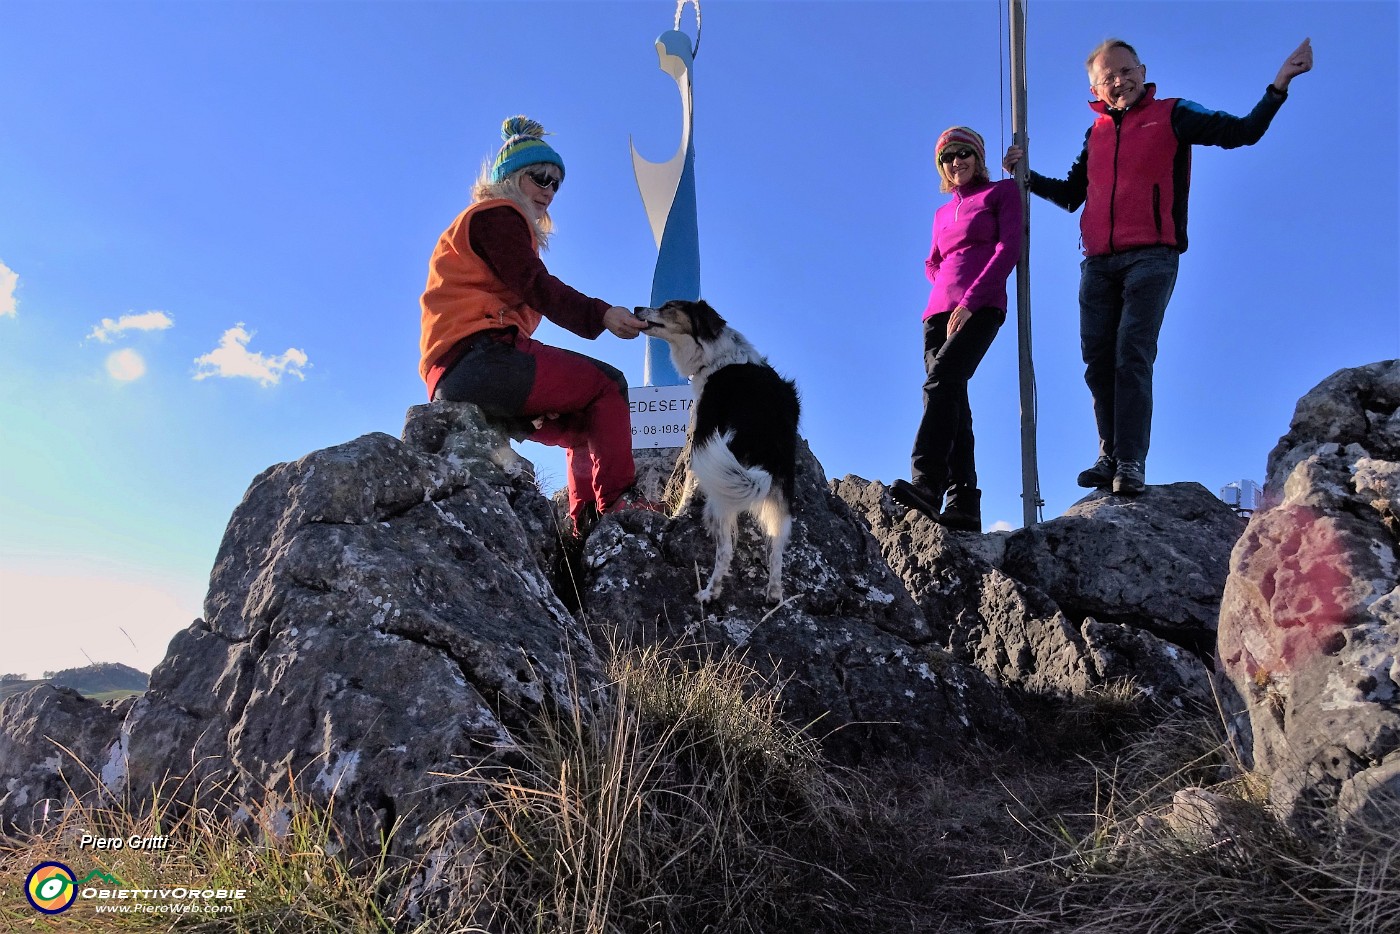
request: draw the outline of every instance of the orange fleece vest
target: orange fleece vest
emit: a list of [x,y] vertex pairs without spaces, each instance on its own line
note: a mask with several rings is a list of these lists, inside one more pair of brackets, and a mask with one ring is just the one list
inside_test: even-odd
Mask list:
[[[459,341],[483,330],[514,325],[526,336],[532,335],[542,317],[495,276],[486,262],[471,249],[469,238],[469,220],[478,211],[505,205],[525,214],[514,202],[506,199],[493,199],[474,204],[464,210],[441,236],[431,258],[426,288],[421,297],[420,373],[426,383],[430,367]],[[538,241],[533,223],[529,223],[532,246],[538,254]]]

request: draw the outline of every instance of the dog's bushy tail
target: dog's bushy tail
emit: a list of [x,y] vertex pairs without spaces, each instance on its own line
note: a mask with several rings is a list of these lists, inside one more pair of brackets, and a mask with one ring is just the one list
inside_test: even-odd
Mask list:
[[708,440],[691,451],[690,468],[697,478],[699,486],[722,512],[737,514],[749,509],[755,509],[772,493],[773,479],[768,472],[759,468],[749,468],[739,463],[729,446],[734,436],[732,430],[712,436]]

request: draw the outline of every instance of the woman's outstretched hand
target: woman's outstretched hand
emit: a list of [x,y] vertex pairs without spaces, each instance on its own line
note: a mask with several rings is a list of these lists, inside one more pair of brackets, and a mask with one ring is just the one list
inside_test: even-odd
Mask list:
[[614,335],[623,339],[635,339],[647,326],[645,322],[636,317],[627,309],[621,306],[613,306],[604,314],[603,323],[606,329]]

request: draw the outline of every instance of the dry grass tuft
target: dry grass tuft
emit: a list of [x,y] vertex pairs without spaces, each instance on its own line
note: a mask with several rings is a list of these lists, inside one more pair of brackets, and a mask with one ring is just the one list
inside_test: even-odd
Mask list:
[[777,716],[779,688],[730,655],[692,664],[654,648],[621,654],[611,662],[612,697],[591,724],[578,717],[541,720],[522,764],[503,772],[469,772],[460,780],[485,783],[493,793],[487,832],[489,868],[474,917],[481,930],[570,932],[727,931],[736,934],[783,929],[830,930],[832,891],[850,890],[844,879],[805,857],[809,837],[829,831],[842,814],[840,789],[811,739],[783,725]]
[[[6,930],[82,932],[191,930],[237,934],[364,934],[394,930],[379,909],[379,888],[387,878],[384,859],[348,861],[331,813],[298,793],[266,796],[253,810],[236,808],[224,791],[206,789],[191,796],[178,778],[169,780],[138,810],[114,801],[80,803],[67,810],[41,834],[0,844],[0,888],[16,896],[0,902],[0,925]],[[146,896],[118,901],[79,900],[61,914],[40,915],[23,899],[24,881],[31,869],[45,861],[60,861],[81,877],[96,869],[118,882],[101,886],[131,890],[168,891],[178,887],[246,891],[245,899],[215,899],[210,904],[233,906],[226,914],[203,914],[137,910],[138,906],[181,904],[170,897]],[[79,846],[84,834],[100,838],[164,838],[165,847],[98,850]],[[98,913],[97,906],[131,906],[126,913]]]
[[1378,827],[1332,827],[1307,838],[1292,831],[1269,806],[1262,782],[1232,761],[1219,722],[1179,716],[1139,735],[1119,753],[1095,767],[1095,805],[1087,829],[1076,834],[1063,819],[1030,824],[1043,840],[1054,844],[1048,858],[1012,873],[1027,878],[1016,887],[1027,894],[990,929],[1067,934],[1375,934],[1400,930],[1400,841],[1384,829],[1400,826],[1400,810],[1380,818]]

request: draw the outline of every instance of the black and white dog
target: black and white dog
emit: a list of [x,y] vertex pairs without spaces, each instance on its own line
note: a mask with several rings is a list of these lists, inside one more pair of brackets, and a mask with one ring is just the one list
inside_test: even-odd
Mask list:
[[705,302],[673,300],[658,308],[640,307],[634,313],[648,324],[647,333],[667,342],[677,370],[692,381],[694,399],[688,431],[690,451],[689,470],[677,516],[686,509],[697,487],[705,495],[704,522],[716,544],[715,565],[707,585],[695,595],[702,603],[718,596],[731,564],[740,515],[747,511],[755,517],[769,540],[769,580],[766,596],[774,604],[782,601],[782,557],[790,534],[800,407],[795,383],[781,378],[752,345]]

